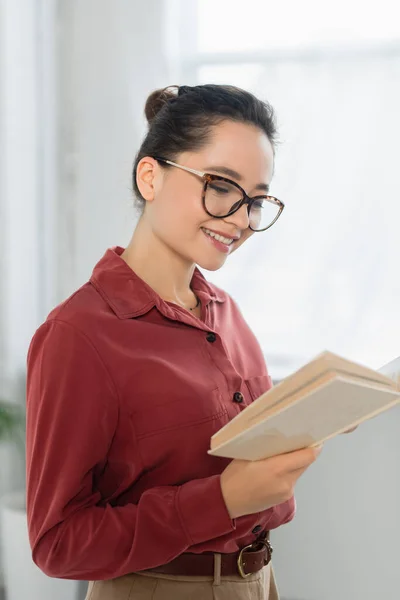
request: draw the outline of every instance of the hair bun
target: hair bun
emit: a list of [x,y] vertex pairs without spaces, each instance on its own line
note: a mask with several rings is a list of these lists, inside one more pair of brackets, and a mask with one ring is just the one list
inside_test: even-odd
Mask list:
[[147,99],[145,106],[145,115],[147,120],[150,125],[151,123],[158,113],[163,107],[169,101],[176,98],[178,94],[179,86],[168,86],[168,87],[156,90],[151,93]]

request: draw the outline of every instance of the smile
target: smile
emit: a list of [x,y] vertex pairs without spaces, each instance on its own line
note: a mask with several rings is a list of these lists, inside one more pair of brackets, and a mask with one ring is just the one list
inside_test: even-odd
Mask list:
[[227,245],[231,245],[234,240],[233,238],[228,238],[214,232],[205,228],[201,228],[206,234],[220,242]]

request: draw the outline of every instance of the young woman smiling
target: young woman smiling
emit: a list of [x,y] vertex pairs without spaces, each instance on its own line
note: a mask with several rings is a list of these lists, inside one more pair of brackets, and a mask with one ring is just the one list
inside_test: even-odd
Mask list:
[[141,214],[128,247],[109,248],[95,267],[91,279],[51,313],[33,337],[28,358],[27,446],[29,531],[34,561],[49,576],[90,580],[87,600],[167,599],[278,599],[271,563],[270,531],[293,519],[295,510],[294,487],[299,476],[314,462],[320,450],[306,449],[254,463],[208,456],[210,437],[272,385],[260,346],[231,296],[207,281],[198,268],[215,271],[253,235],[265,236],[285,208],[282,201],[269,194],[274,168],[275,121],[272,107],[242,89],[220,85],[168,87],[150,94],[145,111],[150,126],[134,163],[133,186]]

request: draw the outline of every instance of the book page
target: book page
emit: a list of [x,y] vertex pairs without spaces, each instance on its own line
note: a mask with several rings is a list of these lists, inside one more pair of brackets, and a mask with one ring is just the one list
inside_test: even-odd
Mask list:
[[369,384],[362,384],[343,377],[338,377],[328,381],[325,385],[316,389],[311,393],[260,423],[241,433],[234,438],[217,447],[213,446],[209,453],[214,455],[251,460],[256,460],[306,447],[320,443],[399,403],[400,393],[393,390],[383,389],[379,386],[374,387]]
[[251,426],[256,420],[263,419],[272,412],[280,409],[283,404],[290,403],[292,396],[297,396],[308,386],[313,387],[320,384],[321,378],[339,374],[350,375],[359,377],[373,385],[375,383],[394,388],[393,381],[381,373],[359,365],[332,353],[325,351],[297,371],[263,394],[216,433],[212,439],[212,447],[216,444],[220,444],[236,435],[241,431]]
[[379,369],[379,372],[393,380],[397,385],[400,390],[400,357],[399,357],[386,364]]

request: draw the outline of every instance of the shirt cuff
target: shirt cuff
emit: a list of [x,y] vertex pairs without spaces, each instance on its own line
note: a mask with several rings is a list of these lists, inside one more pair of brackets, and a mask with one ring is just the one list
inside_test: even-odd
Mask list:
[[177,509],[183,526],[191,545],[202,543],[230,533],[236,529],[236,522],[230,518],[222,493],[220,479],[220,475],[215,475],[207,478],[190,481],[180,487],[176,499]]

